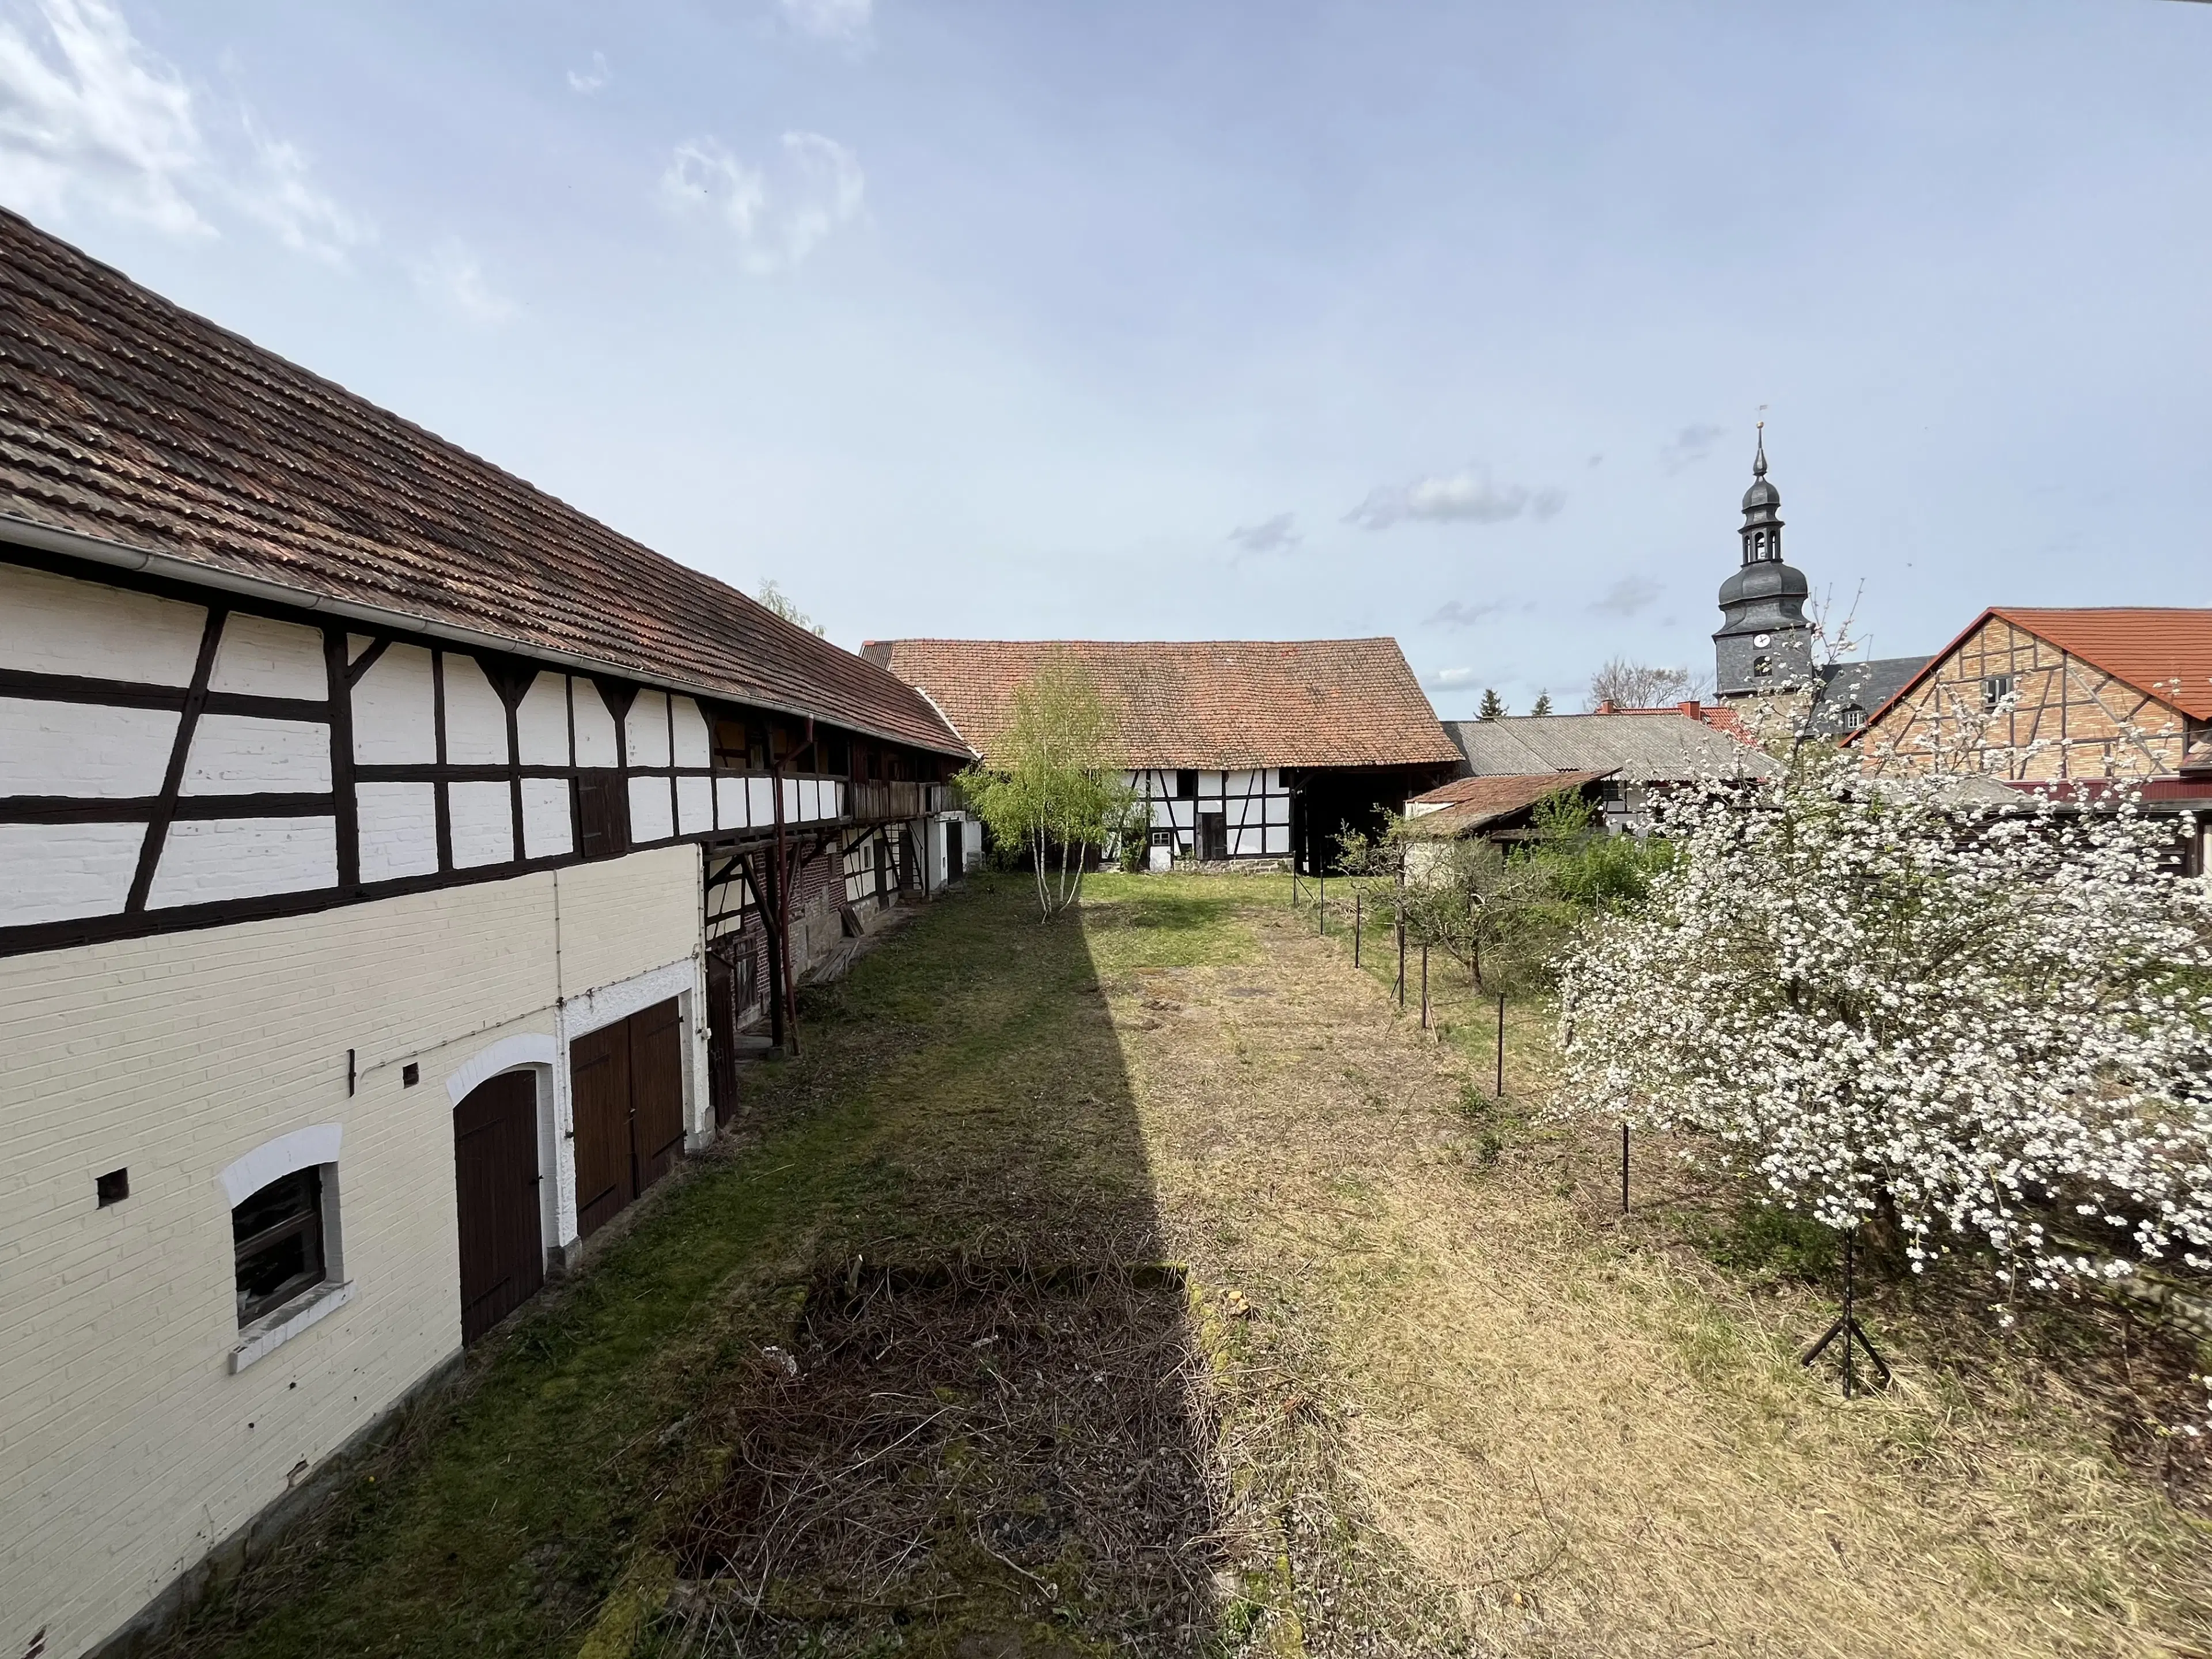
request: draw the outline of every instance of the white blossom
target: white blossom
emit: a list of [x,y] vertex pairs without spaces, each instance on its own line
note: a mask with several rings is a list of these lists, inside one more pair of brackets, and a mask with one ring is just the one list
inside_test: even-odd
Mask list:
[[2143,814],[2139,787],[2109,781],[2094,811],[2063,797],[1964,778],[1932,754],[1903,774],[1872,780],[1856,755],[1796,738],[1778,777],[1711,779],[1658,802],[1654,822],[1676,853],[1644,904],[1592,921],[1562,972],[1560,1018],[1571,1109],[1676,1133],[1761,1182],[1772,1200],[1842,1230],[1880,1215],[1901,1232],[1915,1268],[1956,1243],[1986,1243],[2014,1283],[2036,1288],[2160,1260],[2212,1266],[2212,964],[2205,884],[2177,873],[2173,825]]

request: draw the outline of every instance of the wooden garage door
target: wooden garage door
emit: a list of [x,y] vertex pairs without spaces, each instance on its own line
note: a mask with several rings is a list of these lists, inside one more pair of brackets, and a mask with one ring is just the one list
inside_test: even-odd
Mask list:
[[680,1152],[684,1138],[682,1047],[678,1002],[671,999],[574,1041],[571,1048],[579,1234],[588,1237],[667,1172]]
[[472,1342],[539,1289],[544,1264],[540,1222],[539,1168],[534,1074],[526,1072],[503,1073],[477,1087],[453,1111],[462,1326],[465,1342]]

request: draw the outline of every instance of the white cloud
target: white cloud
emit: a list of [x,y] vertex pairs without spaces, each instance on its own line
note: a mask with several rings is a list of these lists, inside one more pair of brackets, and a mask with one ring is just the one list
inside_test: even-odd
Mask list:
[[1422,477],[1403,485],[1376,486],[1345,520],[1375,531],[1406,521],[1498,523],[1526,515],[1542,520],[1554,515],[1564,507],[1564,495],[1552,489],[1533,490],[1521,485],[1498,486],[1492,482],[1487,469],[1472,465],[1455,473]]
[[289,247],[333,260],[374,235],[369,228],[313,184],[306,155],[296,145],[264,132],[244,107],[215,105],[211,124],[203,125],[203,101],[177,70],[147,52],[109,0],[0,0],[0,198],[29,213],[61,215],[77,202],[179,235],[217,234],[212,214],[220,207],[260,222]]
[[334,261],[342,259],[347,249],[374,240],[374,230],[311,182],[307,159],[295,144],[263,134],[249,114],[240,113],[241,125],[255,154],[254,166],[228,187],[241,210],[274,231],[288,247]]
[[864,198],[865,178],[854,150],[820,134],[792,131],[782,135],[779,156],[767,166],[755,166],[738,157],[715,138],[702,136],[678,145],[658,187],[662,202],[672,211],[720,218],[735,236],[744,269],[760,276],[796,266],[830,234],[859,216]]
[[611,70],[602,52],[593,51],[590,68],[586,70],[569,70],[566,73],[567,83],[573,91],[587,95],[599,91],[611,78]]
[[817,38],[854,45],[866,44],[872,33],[872,0],[779,0],[780,9],[787,23],[798,32]]
[[1294,515],[1287,512],[1277,514],[1255,525],[1237,527],[1231,532],[1229,539],[1237,544],[1241,553],[1259,555],[1287,550],[1299,544],[1302,538],[1294,527]]
[[457,240],[448,240],[432,255],[414,264],[411,270],[418,289],[438,304],[469,322],[495,325],[508,319],[515,310],[513,301],[495,290],[486,278],[477,257]]
[[1477,672],[1473,667],[1453,667],[1433,671],[1429,677],[1429,683],[1441,689],[1449,689],[1474,684]]
[[205,146],[194,115],[191,93],[173,70],[144,55],[119,15],[102,0],[40,0],[33,21],[19,8],[0,20],[0,198],[32,213],[59,212],[76,197],[173,234],[213,233],[190,195],[205,165]]
[[1677,472],[1709,456],[1718,439],[1727,434],[1725,428],[1709,424],[1694,424],[1684,427],[1660,452],[1662,465],[1668,473]]
[[1448,602],[1425,619],[1424,626],[1472,627],[1509,609],[1507,604],[1501,600],[1480,601],[1470,605],[1456,600]]
[[1657,585],[1640,577],[1627,577],[1616,581],[1601,596],[1589,605],[1588,609],[1595,614],[1632,617],[1649,606],[1662,594],[1662,589]]

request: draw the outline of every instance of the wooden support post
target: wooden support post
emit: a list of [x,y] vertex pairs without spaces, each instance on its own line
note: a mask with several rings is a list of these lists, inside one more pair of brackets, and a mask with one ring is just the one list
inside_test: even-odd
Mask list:
[[1425,1030],[1431,1028],[1429,987],[1429,945],[1425,940],[1421,948],[1421,1024]]
[[1630,1125],[1625,1121],[1621,1127],[1621,1211],[1625,1216],[1630,1212]]
[[1326,875],[1324,871],[1317,875],[1318,897],[1319,932],[1322,936],[1326,936]]
[[1398,1004],[1401,1012],[1405,1006],[1407,970],[1407,943],[1404,921],[1401,914],[1397,923],[1397,943],[1398,962],[1396,992]]
[[1361,964],[1361,946],[1363,928],[1362,904],[1360,890],[1355,888],[1354,957],[1355,968]]
[[1502,992],[1498,998],[1495,1097],[1503,1100],[1504,1095],[1504,1040],[1506,997]]

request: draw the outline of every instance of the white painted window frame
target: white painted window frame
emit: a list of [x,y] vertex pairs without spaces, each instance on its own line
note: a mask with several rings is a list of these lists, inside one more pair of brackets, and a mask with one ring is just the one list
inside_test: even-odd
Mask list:
[[343,1126],[331,1123],[306,1127],[267,1140],[224,1168],[216,1177],[229,1211],[270,1183],[307,1167],[321,1170],[321,1208],[325,1277],[323,1281],[241,1328],[227,1361],[229,1372],[236,1376],[355,1299],[356,1285],[344,1275],[339,1158]]

